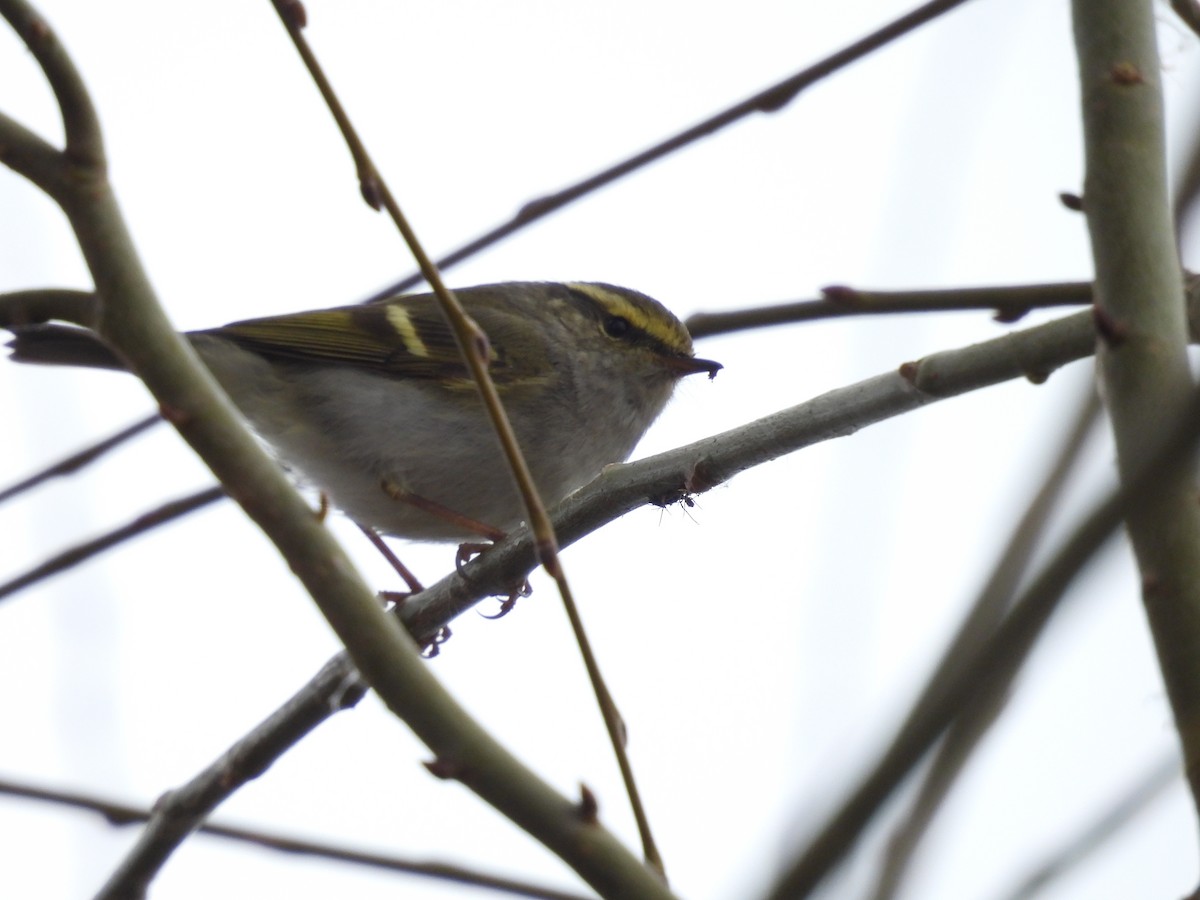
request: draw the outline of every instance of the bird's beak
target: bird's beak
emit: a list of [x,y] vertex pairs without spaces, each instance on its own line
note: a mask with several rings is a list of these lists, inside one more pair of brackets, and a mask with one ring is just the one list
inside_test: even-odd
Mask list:
[[686,356],[678,356],[667,359],[667,365],[680,377],[703,372],[708,374],[710,381],[724,366],[716,361]]

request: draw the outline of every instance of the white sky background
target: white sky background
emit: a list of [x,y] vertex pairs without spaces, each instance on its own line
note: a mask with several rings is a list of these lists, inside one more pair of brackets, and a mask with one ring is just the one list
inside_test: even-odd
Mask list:
[[[758,468],[699,498],[694,510],[639,510],[566,552],[567,569],[631,735],[631,755],[676,891],[689,898],[749,898],[869,760],[982,579],[1052,453],[1090,369],[1079,363],[1039,387],[1015,383],[957,399]],[[633,286],[658,297],[680,314],[814,296],[819,286],[928,287],[1084,279],[1091,274],[1083,219],[1059,206],[1057,192],[1081,189],[1077,86],[1067,3],[977,1],[811,90],[779,114],[753,117],[546,220],[452,271],[452,286],[512,279],[597,279]],[[311,3],[309,38],[427,248],[438,256],[505,218],[527,200],[572,182],[782,78],[909,9],[909,2],[690,4]],[[390,224],[361,204],[347,153],[268,3],[45,2],[42,6],[85,74],[103,119],[116,189],[157,291],[180,328],[358,300],[413,268]],[[192,775],[299,688],[337,648],[329,629],[263,539],[231,504],[221,504],[0,605],[0,774],[147,803]],[[1117,547],[1090,569],[1026,672],[1012,707],[936,823],[906,896],[992,899],[1175,746],[1127,555]],[[429,754],[372,698],[324,726],[218,812],[218,819],[413,856],[458,861],[571,888],[578,883],[562,864],[455,784],[432,780],[420,764]],[[557,596],[540,576],[533,596],[500,622],[464,615],[433,670],[506,745],[564,792],[590,785],[607,824],[635,845],[636,833]],[[1005,333],[983,313],[827,322],[703,341],[698,351],[728,366],[715,382],[689,381],[636,455],[667,449],[938,351]],[[211,481],[171,431],[163,427],[99,465],[0,508],[0,581],[65,546]],[[0,365],[0,485],[143,416],[152,404],[129,377]],[[154,885],[155,899],[274,895],[445,898],[485,894],[196,838],[175,856]],[[0,797],[0,897],[77,898],[94,892],[137,834],[88,816]],[[1195,816],[1180,784],[1046,898],[1179,897],[1196,885]],[[89,284],[61,214],[19,178],[0,171],[0,289]],[[48,89],[12,34],[0,29],[0,108],[55,141],[61,133]],[[1176,150],[1184,152],[1200,54],[1163,5],[1160,33]],[[861,897],[875,870],[876,834],[825,896]],[[402,545],[404,558],[430,583],[451,566],[452,548]],[[1101,442],[1075,490],[1075,512],[1108,481],[1111,453]],[[374,584],[391,586],[388,570],[346,522],[333,523]]]

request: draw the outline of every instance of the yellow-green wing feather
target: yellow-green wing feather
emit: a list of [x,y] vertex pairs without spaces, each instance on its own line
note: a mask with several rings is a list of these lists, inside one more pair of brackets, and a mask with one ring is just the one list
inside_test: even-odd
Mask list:
[[431,296],[417,296],[378,304],[344,307],[241,321],[206,332],[232,341],[242,347],[268,358],[303,363],[326,363],[363,368],[394,377],[415,378],[465,378],[466,374],[453,336]]

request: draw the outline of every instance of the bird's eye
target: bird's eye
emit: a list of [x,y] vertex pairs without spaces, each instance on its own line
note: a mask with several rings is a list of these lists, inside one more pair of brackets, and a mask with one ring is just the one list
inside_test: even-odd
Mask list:
[[619,338],[626,336],[629,332],[631,328],[631,323],[625,318],[617,315],[613,315],[606,318],[603,326],[605,331],[610,337]]

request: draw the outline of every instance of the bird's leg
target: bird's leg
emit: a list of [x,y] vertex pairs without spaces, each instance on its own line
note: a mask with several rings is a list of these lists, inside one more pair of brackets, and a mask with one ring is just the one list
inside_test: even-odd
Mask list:
[[394,602],[400,602],[412,594],[418,593],[424,589],[421,583],[384,541],[382,537],[371,528],[356,522],[363,533],[405,582],[409,589],[408,593],[404,593],[385,591],[380,595]]
[[439,518],[464,530],[485,538],[490,541],[495,542],[505,538],[505,532],[461,514],[436,502],[423,497],[408,490],[389,478],[384,478],[381,486],[390,499],[407,504]]
[[[409,491],[386,477],[382,482],[383,491],[393,500],[406,503],[463,529],[486,538],[490,543],[466,542],[459,545],[455,560],[456,569],[462,577],[464,565],[506,536],[505,532],[461,514],[449,508]],[[523,580],[505,594],[498,614],[488,618],[500,618],[512,609],[519,597],[528,597],[532,590],[527,579]]]

